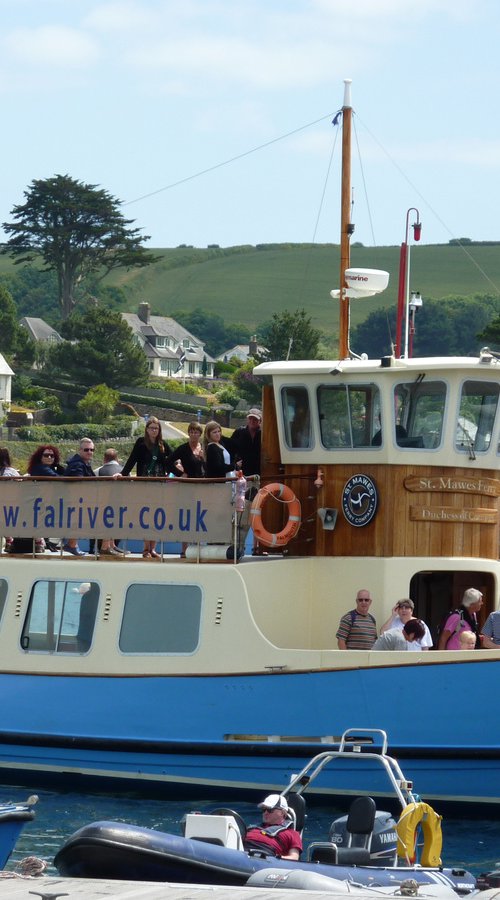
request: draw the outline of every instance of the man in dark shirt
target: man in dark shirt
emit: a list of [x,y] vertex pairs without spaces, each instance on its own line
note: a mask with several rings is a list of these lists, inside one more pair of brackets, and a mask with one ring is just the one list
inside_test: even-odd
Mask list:
[[[70,477],[96,477],[91,465],[95,448],[92,439],[88,438],[82,438],[80,442],[80,447],[76,454],[69,459],[64,475]],[[84,556],[86,553],[79,548],[76,539],[68,539],[63,546],[63,550],[70,553],[75,556]]]
[[244,841],[245,848],[256,848],[264,850],[271,855],[278,856],[283,859],[298,860],[302,849],[302,842],[300,834],[293,827],[286,798],[277,794],[270,794],[258,807],[262,810],[263,821],[261,825],[250,826],[246,833]]
[[245,476],[256,475],[260,475],[261,465],[260,457],[261,453],[261,428],[262,414],[260,410],[256,408],[251,408],[247,415],[247,422],[246,426],[237,427],[230,438],[230,449],[237,468],[241,467],[242,471]]

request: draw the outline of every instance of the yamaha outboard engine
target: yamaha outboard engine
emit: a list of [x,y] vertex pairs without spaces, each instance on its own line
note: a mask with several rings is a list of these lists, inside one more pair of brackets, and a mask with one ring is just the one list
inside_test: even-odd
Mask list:
[[[397,865],[397,843],[396,822],[390,813],[385,811],[376,811],[375,816],[375,821],[372,835],[370,851],[370,864],[377,865],[393,866]],[[347,846],[348,839],[347,824],[347,815],[334,820],[330,828],[329,840],[338,845],[339,849]],[[351,846],[356,846],[356,835],[353,835]]]

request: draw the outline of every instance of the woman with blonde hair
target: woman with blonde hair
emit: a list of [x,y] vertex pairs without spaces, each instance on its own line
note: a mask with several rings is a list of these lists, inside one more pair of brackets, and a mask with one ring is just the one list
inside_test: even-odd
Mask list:
[[213,420],[206,424],[203,438],[203,442],[205,453],[205,462],[206,476],[210,478],[223,478],[234,469],[229,452],[223,442],[221,425],[217,422]]
[[[164,477],[166,473],[166,458],[170,455],[171,451],[167,443],[163,440],[160,421],[154,416],[150,416],[145,425],[144,435],[138,438],[120,474],[126,477],[136,466],[136,473],[138,477]],[[143,557],[147,559],[160,558],[156,550],[156,540],[144,542]]]

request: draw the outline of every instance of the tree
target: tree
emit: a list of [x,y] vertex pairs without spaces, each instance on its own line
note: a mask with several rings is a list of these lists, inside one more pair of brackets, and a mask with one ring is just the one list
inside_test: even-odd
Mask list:
[[16,304],[19,316],[25,316],[40,317],[57,329],[60,322],[60,311],[57,296],[57,280],[54,272],[42,271],[34,266],[26,265],[13,271],[2,273],[1,282],[10,292]]
[[8,356],[12,356],[15,352],[18,341],[18,332],[17,311],[16,306],[9,291],[0,285],[0,352]]
[[12,207],[11,214],[16,221],[4,224],[3,228],[10,237],[1,250],[15,257],[16,264],[33,261],[41,256],[46,271],[56,271],[59,302],[63,318],[69,317],[77,301],[76,292],[78,286],[89,274],[98,273],[101,279],[114,269],[122,267],[127,269],[149,265],[158,258],[147,252],[141,243],[149,238],[140,235],[140,230],[128,228],[134,220],[124,218],[119,210],[120,202],[105,190],[77,181],[66,175],[57,175],[51,178],[33,181],[24,195],[26,203]]
[[312,326],[312,318],[306,314],[305,309],[298,309],[293,313],[286,311],[279,313],[275,313],[269,323],[265,323],[259,330],[260,336],[268,351],[265,358],[269,360],[304,359],[313,359],[317,358],[319,343],[321,332]]
[[104,384],[99,384],[89,389],[86,395],[77,404],[78,408],[88,422],[103,424],[110,417],[119,400],[119,392],[109,388]]
[[232,380],[240,396],[252,403],[257,403],[260,405],[262,401],[262,388],[264,383],[264,379],[253,374],[253,370],[256,362],[252,359],[246,363],[239,367],[232,377]]
[[191,311],[176,311],[172,314],[173,318],[194,335],[203,340],[207,352],[213,357],[217,356],[237,343],[248,343],[251,335],[249,327],[243,324],[226,324],[222,316],[205,310],[200,307],[197,307]]
[[[416,331],[413,342],[413,355],[422,357],[435,356],[470,355],[478,352],[478,339],[484,339],[484,335],[478,335],[477,330],[486,326],[500,310],[500,300],[492,295],[475,295],[467,297],[452,296],[438,300],[425,298],[423,307],[417,314],[415,319]],[[352,331],[350,345],[356,353],[367,353],[370,358],[378,358],[392,353],[391,341],[395,341],[396,327],[396,309],[392,308],[375,310]]]
[[130,328],[118,312],[106,310],[94,306],[88,308],[81,314],[75,314],[63,324],[62,333],[65,340],[51,349],[47,365],[51,369],[70,376],[76,383],[90,385],[103,383],[112,388],[117,388],[126,384],[145,384],[148,379],[149,370],[147,360],[142,349],[136,341]]
[[371,312],[365,320],[351,331],[350,346],[356,354],[367,353],[368,357],[373,359],[392,354],[392,344],[395,340],[396,330],[396,309],[382,309]]
[[493,345],[493,349],[497,350],[500,349],[500,315],[489,322],[489,323],[483,331],[477,334],[478,340],[483,342],[485,341]]
[[0,285],[0,352],[9,359],[15,358],[24,364],[31,365],[35,357],[35,345],[26,332],[19,325],[16,305],[10,293],[4,286]]

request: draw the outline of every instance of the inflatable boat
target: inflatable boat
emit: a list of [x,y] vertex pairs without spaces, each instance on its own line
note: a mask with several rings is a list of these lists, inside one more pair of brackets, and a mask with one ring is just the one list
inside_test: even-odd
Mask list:
[[228,808],[216,808],[207,814],[189,812],[182,821],[182,834],[176,835],[120,822],[100,821],[86,825],[73,834],[55,856],[54,865],[63,876],[218,885],[242,885],[273,868],[282,873],[297,871],[331,878],[353,885],[399,888],[409,877],[421,885],[444,885],[464,896],[475,889],[475,879],[467,870],[442,867],[441,859],[442,839],[440,815],[414,794],[412,782],[406,779],[396,760],[387,755],[387,737],[383,731],[350,729],[344,733],[339,750],[317,754],[275,799],[284,798],[290,827],[303,834],[307,820],[305,794],[321,776],[326,767],[348,761],[364,774],[371,763],[374,784],[380,786],[380,780],[375,777],[377,767],[387,779],[400,810],[397,822],[390,811],[377,810],[374,798],[364,793],[352,802],[348,814],[333,821],[324,840],[310,842],[304,849],[301,860],[275,857],[268,848],[249,845],[246,841],[247,825],[238,812]]

